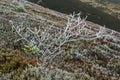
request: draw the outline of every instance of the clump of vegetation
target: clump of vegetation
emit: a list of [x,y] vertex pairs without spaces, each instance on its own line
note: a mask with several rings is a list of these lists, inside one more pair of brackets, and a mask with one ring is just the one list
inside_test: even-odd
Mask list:
[[24,52],[29,55],[36,55],[34,56],[39,55],[39,49],[31,43],[32,44],[25,45],[24,49],[23,47],[23,52]]
[[20,5],[18,6],[16,6],[16,11],[21,12],[25,12],[26,11],[24,6]]
[[25,4],[25,0],[12,0],[12,3],[15,4],[15,10],[18,12],[25,12],[26,10],[24,4]]

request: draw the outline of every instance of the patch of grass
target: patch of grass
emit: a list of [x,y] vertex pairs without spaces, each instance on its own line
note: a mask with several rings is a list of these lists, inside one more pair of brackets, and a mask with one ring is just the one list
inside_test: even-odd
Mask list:
[[19,12],[25,12],[26,11],[24,6],[18,5],[20,6],[16,6],[16,11]]

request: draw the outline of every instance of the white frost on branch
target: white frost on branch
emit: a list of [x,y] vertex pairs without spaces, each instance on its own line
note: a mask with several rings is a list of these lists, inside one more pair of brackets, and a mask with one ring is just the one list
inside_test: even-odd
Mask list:
[[[74,41],[74,42],[80,40],[85,40],[89,41],[93,40],[93,41],[97,39],[103,39],[103,37],[106,41],[109,38],[115,40],[113,41],[117,41],[119,40],[115,38],[111,35],[115,33],[112,31],[109,35],[107,32],[106,28],[101,26],[100,27],[98,32],[95,32],[91,30],[93,28],[89,26],[91,28],[89,29],[85,26],[88,26],[85,21],[87,17],[83,19],[80,16],[80,14],[72,14],[74,15],[69,15],[68,17],[68,21],[65,27],[63,28],[65,29],[60,28],[62,29],[59,28],[59,30],[55,27],[53,25],[49,25],[49,27],[44,27],[44,29],[39,28],[41,27],[36,27],[32,28],[28,27],[27,28],[23,27],[23,24],[22,24],[19,26],[15,26],[12,20],[9,21],[9,22],[11,25],[12,30],[16,32],[20,38],[16,39],[16,41],[23,40],[24,40],[26,44],[33,43],[38,50],[39,48],[39,50],[42,55],[44,61],[50,60],[49,61],[51,62],[57,55],[61,54],[64,50],[63,51],[62,47],[69,42]],[[57,31],[55,30],[56,28],[57,30]]]

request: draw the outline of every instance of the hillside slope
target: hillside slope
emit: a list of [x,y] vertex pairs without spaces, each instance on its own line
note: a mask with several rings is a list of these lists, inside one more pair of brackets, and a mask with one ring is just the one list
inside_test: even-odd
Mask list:
[[113,30],[108,29],[101,26],[88,21],[85,21],[85,19],[81,19],[79,14],[75,14],[67,16],[67,15],[54,11],[35,4],[25,1],[14,2],[11,0],[0,0],[0,56],[0,79],[4,79],[6,80],[10,79],[15,80],[119,80],[120,78],[120,33]]
[[[81,16],[83,17],[88,16],[87,20],[95,23],[101,25],[105,25],[106,27],[120,32],[120,28],[119,30],[120,24],[120,19],[114,15],[113,16],[114,12],[115,11],[110,11],[112,10],[110,9],[115,10],[116,7],[117,8],[119,9],[119,5],[115,4],[112,5],[112,3],[105,3],[107,2],[101,3],[95,1],[97,0],[42,0],[42,2],[38,3],[41,5],[47,8],[63,13],[68,14],[70,14],[74,12],[77,13],[81,12]],[[37,4],[39,4],[36,2],[40,0],[27,0]],[[117,16],[119,16],[119,14],[118,12]],[[120,12],[118,11],[120,10],[116,10],[116,11]]]
[[81,1],[89,4],[96,8],[97,8],[107,13],[120,19],[120,0],[81,0]]

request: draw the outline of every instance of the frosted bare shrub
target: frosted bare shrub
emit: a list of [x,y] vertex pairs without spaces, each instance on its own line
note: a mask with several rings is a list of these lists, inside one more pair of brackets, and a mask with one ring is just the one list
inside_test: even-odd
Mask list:
[[99,31],[96,32],[92,31],[90,25],[88,30],[87,26],[88,28],[88,26],[85,21],[87,17],[83,19],[79,16],[81,15],[79,14],[68,15],[68,20],[66,26],[65,25],[64,29],[60,28],[59,29],[53,25],[49,25],[49,27],[44,27],[44,29],[42,29],[39,27],[33,27],[35,28],[28,27],[26,28],[22,26],[18,27],[20,26],[14,26],[14,22],[10,20],[9,22],[10,22],[12,30],[16,32],[18,34],[19,38],[18,38],[14,41],[17,42],[21,40],[25,41],[24,42],[24,45],[27,45],[32,43],[37,49],[42,56],[44,62],[48,61],[51,62],[54,58],[60,54],[64,53],[65,51],[62,47],[66,44],[70,42],[76,42],[74,41],[84,40],[89,41],[98,39],[103,38],[105,39],[109,37],[110,38],[114,38],[111,36],[112,34],[113,33],[107,34],[106,29],[105,27],[101,27],[101,25]]

